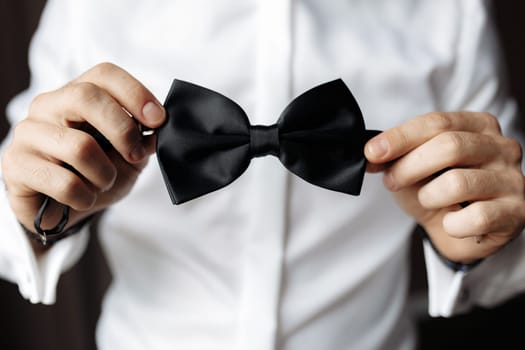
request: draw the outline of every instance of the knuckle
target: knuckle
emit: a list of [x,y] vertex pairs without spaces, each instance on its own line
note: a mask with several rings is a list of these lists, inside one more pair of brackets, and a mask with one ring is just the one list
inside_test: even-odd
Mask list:
[[129,119],[124,119],[117,124],[114,129],[115,137],[123,142],[125,147],[134,147],[141,139],[141,137],[137,127],[131,119],[132,118],[127,118]]
[[123,135],[131,141],[136,142],[137,140],[136,134],[137,128],[134,124],[131,119],[127,120],[128,119],[123,119],[120,123],[119,121],[117,128],[117,132],[119,135]]
[[119,105],[111,98],[107,98],[102,101],[100,101],[99,106],[99,111],[100,115],[104,117],[106,120],[110,120],[110,122],[101,126],[105,130],[100,130],[102,133],[107,132],[111,132],[112,127],[109,126],[112,120],[120,120],[122,114],[123,108]]
[[95,192],[91,191],[84,191],[82,195],[78,196],[75,197],[75,202],[73,203],[74,209],[81,211],[85,211],[91,209],[95,202],[97,198],[97,194]]
[[98,146],[96,142],[92,137],[87,134],[82,133],[77,136],[74,143],[72,143],[71,152],[73,156],[73,159],[87,162],[92,158],[95,151]]
[[60,185],[66,199],[65,201],[70,202],[73,207],[78,210],[84,210],[90,207],[93,202],[93,198],[95,195],[92,191],[86,190],[86,187],[82,180],[72,172],[68,172],[61,180],[61,184]]
[[473,230],[479,234],[483,234],[489,232],[492,222],[492,220],[490,216],[487,211],[486,211],[482,205],[478,205],[478,206],[472,218],[472,226]]
[[396,145],[401,149],[405,149],[409,148],[411,143],[408,136],[404,131],[399,128],[395,128],[390,131],[392,133],[389,135],[390,140],[395,142],[391,142],[391,143]]
[[501,134],[501,128],[497,117],[490,113],[485,112],[480,115],[484,118],[485,122],[485,129],[496,131]]
[[16,142],[18,140],[26,133],[29,126],[31,122],[27,119],[24,119],[14,126],[13,131],[13,140]]
[[3,174],[5,174],[6,167],[7,169],[11,163],[11,147],[8,147],[3,153],[1,156],[0,160],[0,164],[2,171]]
[[92,83],[88,82],[77,82],[79,83],[72,84],[68,86],[67,90],[69,93],[69,97],[74,101],[82,101],[87,103],[91,102],[96,101],[101,98],[101,89],[96,85]]
[[450,163],[457,161],[461,155],[461,153],[464,144],[464,140],[460,133],[454,132],[449,132],[442,133],[437,136],[437,140],[439,143],[440,148],[444,151],[444,155]]
[[13,169],[16,165],[16,164],[15,160],[18,158],[15,151],[14,151],[12,147],[8,147],[4,152],[1,159],[1,165],[2,173],[4,176],[4,180],[5,178],[7,182],[7,179],[11,178],[11,169]]
[[525,209],[525,176],[521,173],[518,180],[519,184],[519,190],[516,190],[515,194],[518,201],[520,201],[520,205],[524,207]]
[[520,229],[516,231],[521,232],[525,226],[525,203],[524,205],[522,201],[521,204],[521,205],[516,206],[516,213],[515,217],[516,217],[518,221],[518,225],[517,225]]
[[466,193],[469,191],[470,183],[467,177],[465,177],[463,173],[457,169],[452,169],[447,172],[445,176],[446,186],[450,192],[455,193]]
[[425,115],[428,125],[431,129],[443,132],[447,131],[452,129],[453,123],[452,117],[449,113],[441,112],[433,112]]
[[67,136],[67,127],[66,127],[62,125],[55,125],[51,134],[52,139],[58,144],[63,144]]
[[139,83],[134,81],[129,84],[128,85],[126,91],[126,95],[130,102],[131,101],[135,101],[141,105],[146,98],[146,93],[145,88]]
[[118,174],[116,168],[113,166],[107,166],[109,167],[100,168],[100,177],[102,178],[101,183],[102,187],[107,189],[108,188],[114,184],[116,180]]
[[29,116],[37,115],[42,108],[42,106],[48,98],[49,94],[48,92],[44,93],[41,93],[35,96],[31,101],[29,105],[28,112]]
[[511,185],[511,189],[512,189],[514,195],[518,195],[524,198],[525,198],[525,178],[521,170],[517,170],[513,171],[510,171],[505,174],[507,175],[504,182],[512,184]]
[[524,198],[525,198],[525,177],[524,177],[522,172],[520,171],[517,172],[516,181],[516,189],[517,187],[516,193],[520,195]]
[[40,166],[33,168],[31,171],[31,176],[38,185],[39,183],[39,187],[49,186],[49,184],[52,184],[53,175],[50,168],[46,166]]
[[434,190],[434,189],[427,184],[421,188],[417,191],[417,198],[421,206],[429,209],[436,205],[435,196],[433,196]]
[[523,150],[521,144],[515,139],[511,138],[507,138],[506,137],[504,146],[505,152],[508,156],[511,161],[521,163],[521,162],[523,155]]
[[103,62],[99,63],[89,70],[94,74],[99,76],[103,76],[115,70],[118,67],[114,64],[106,61],[107,62]]
[[4,152],[1,158],[1,164],[0,164],[3,181],[7,190],[12,193],[18,192],[18,190],[25,191],[28,187],[26,183],[26,177],[27,169],[26,171],[27,162],[24,162],[23,157],[22,158],[20,152],[16,147],[9,146]]

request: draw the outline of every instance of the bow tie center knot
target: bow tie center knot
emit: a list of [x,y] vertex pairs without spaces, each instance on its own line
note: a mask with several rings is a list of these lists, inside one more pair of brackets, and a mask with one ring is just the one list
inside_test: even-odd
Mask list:
[[260,157],[270,155],[278,156],[280,147],[279,144],[279,132],[277,124],[274,124],[269,126],[260,125],[256,125],[250,126],[250,152],[252,157]]

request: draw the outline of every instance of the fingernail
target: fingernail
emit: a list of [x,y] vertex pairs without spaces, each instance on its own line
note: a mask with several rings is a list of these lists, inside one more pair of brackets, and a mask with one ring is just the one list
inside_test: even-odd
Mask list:
[[367,149],[370,154],[375,157],[380,158],[384,156],[387,153],[388,147],[387,141],[384,138],[380,137],[372,140],[367,144]]
[[157,103],[151,101],[146,103],[143,107],[142,112],[145,119],[150,122],[155,123],[159,122],[163,119],[164,113],[162,109]]
[[144,147],[141,143],[138,143],[133,149],[131,152],[130,156],[133,161],[138,161],[142,160],[145,156],[146,155],[146,151]]

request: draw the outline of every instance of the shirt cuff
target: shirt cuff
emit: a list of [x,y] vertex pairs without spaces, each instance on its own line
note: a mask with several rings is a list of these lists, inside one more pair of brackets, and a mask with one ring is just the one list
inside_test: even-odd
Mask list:
[[493,255],[486,258],[476,268],[456,271],[447,266],[439,255],[433,248],[430,242],[423,240],[429,292],[429,314],[434,317],[447,317],[466,312],[475,306],[490,308],[500,304],[522,293],[525,289],[525,278],[523,272],[525,268],[525,241],[524,232]]
[[20,293],[23,297],[33,303],[53,304],[56,300],[56,288],[60,275],[76,263],[82,255],[87,245],[89,237],[89,225],[87,225],[74,235],[61,240],[46,250],[46,252],[37,257],[29,240],[11,209],[7,199],[7,195],[4,184],[0,182],[0,239],[0,276],[18,285]]
[[456,270],[452,269],[443,262],[441,258],[436,252],[428,240],[424,240],[423,245],[426,264],[429,296],[429,314],[433,317],[451,317],[457,310],[457,304],[460,299],[466,271],[462,270]]

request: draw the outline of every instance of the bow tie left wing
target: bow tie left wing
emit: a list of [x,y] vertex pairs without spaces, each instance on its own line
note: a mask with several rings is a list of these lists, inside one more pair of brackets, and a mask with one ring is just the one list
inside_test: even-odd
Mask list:
[[225,96],[216,92],[191,83],[175,79],[164,104],[168,117],[165,123],[157,131],[157,158],[173,204],[180,204],[197,197],[224,187],[236,179],[247,167],[249,163],[249,122],[245,113],[239,105]]

